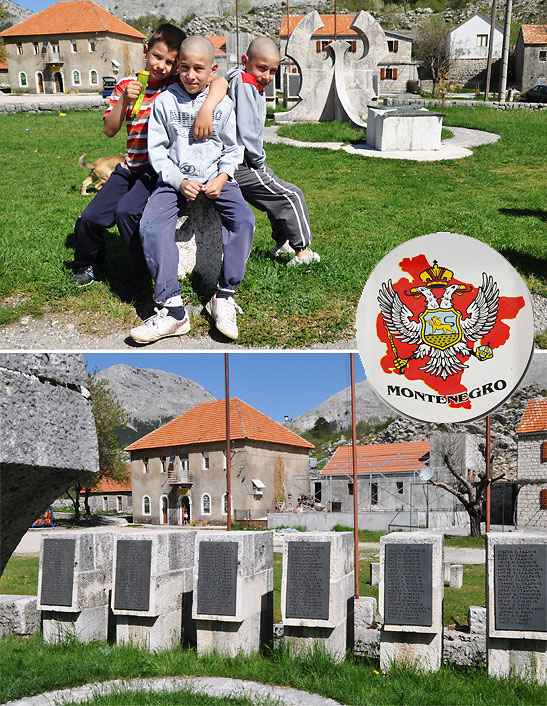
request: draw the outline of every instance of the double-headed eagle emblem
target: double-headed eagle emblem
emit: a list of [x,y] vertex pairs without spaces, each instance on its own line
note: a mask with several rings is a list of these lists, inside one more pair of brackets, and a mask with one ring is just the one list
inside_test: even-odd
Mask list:
[[[419,275],[425,286],[412,287],[406,294],[417,298],[424,296],[425,308],[415,320],[415,315],[394,290],[391,280],[382,284],[378,297],[382,317],[394,356],[394,367],[403,375],[409,360],[419,359],[427,362],[420,370],[443,379],[458,373],[468,367],[461,358],[473,356],[482,361],[494,356],[488,344],[473,348],[472,344],[487,335],[495,325],[498,316],[499,290],[491,275],[482,274],[482,283],[476,295],[467,308],[467,318],[453,304],[453,297],[472,291],[464,284],[449,284],[454,274],[434,261],[434,265]],[[419,344],[409,358],[400,358],[393,338],[410,345]],[[434,293],[434,289],[445,289],[440,298]]]

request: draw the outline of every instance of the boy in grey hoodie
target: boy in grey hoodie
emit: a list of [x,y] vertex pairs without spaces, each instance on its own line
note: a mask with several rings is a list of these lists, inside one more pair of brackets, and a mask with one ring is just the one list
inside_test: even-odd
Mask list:
[[292,266],[321,261],[319,255],[310,249],[311,235],[307,206],[301,190],[296,186],[279,178],[266,163],[266,157],[263,147],[263,138],[266,110],[265,87],[274,79],[280,60],[279,50],[273,41],[266,37],[259,37],[251,42],[247,51],[242,57],[243,70],[240,66],[230,70],[226,76],[229,83],[228,93],[235,103],[238,141],[244,148],[244,158],[235,173],[235,178],[240,187],[244,197],[251,205],[267,213],[272,229],[272,236],[275,242],[271,254],[274,258],[284,253],[297,253],[287,264]]
[[149,122],[148,149],[150,162],[159,176],[158,185],[148,201],[141,220],[140,233],[146,262],[155,283],[155,300],[164,306],[140,326],[131,329],[130,336],[137,342],[152,342],[164,337],[182,335],[190,330],[189,317],[182,302],[180,285],[177,278],[178,251],[174,238],[177,219],[186,202],[195,200],[201,191],[212,202],[221,217],[224,257],[216,293],[206,306],[218,330],[232,340],[238,336],[236,311],[241,311],[232,297],[243,277],[254,234],[254,215],[244,200],[239,187],[233,179],[235,171],[243,156],[243,148],[237,144],[235,118],[232,101],[226,96],[215,108],[213,116],[213,136],[204,141],[195,141],[192,132],[194,120],[208,93],[208,79],[216,70],[213,45],[206,38],[194,36],[186,39],[181,45],[179,56],[179,81],[155,100]]

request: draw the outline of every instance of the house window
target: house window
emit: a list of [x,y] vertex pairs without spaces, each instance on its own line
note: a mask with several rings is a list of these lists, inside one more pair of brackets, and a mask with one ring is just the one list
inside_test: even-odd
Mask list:
[[150,515],[151,513],[150,507],[151,507],[150,503],[150,499],[149,496],[145,495],[142,500],[143,506],[143,515]]
[[203,470],[207,470],[211,467],[210,466],[209,452],[203,452],[202,457],[202,466]]
[[16,46],[17,51],[17,55],[23,55],[23,47],[22,43],[17,43]]
[[188,471],[189,469],[189,459],[188,454],[182,454],[178,457],[180,458],[181,470],[184,471]]
[[27,87],[28,83],[27,82],[27,76],[25,72],[20,72],[19,75],[19,83],[20,87]]
[[162,495],[160,498],[160,524],[169,524],[169,520],[168,515],[169,510],[168,499],[166,495]]
[[539,61],[543,62],[547,61],[547,50],[539,50]]
[[79,71],[78,70],[74,70],[72,74],[72,82],[73,86],[80,86],[81,84],[81,76]]
[[201,513],[203,515],[210,515],[211,513],[211,499],[209,494],[205,494],[202,496],[201,503],[202,504]]
[[487,47],[488,45],[488,35],[486,34],[477,34],[476,41],[476,46],[479,47]]
[[223,515],[227,515],[227,511],[228,497],[227,493],[224,493],[222,497],[222,513]]
[[57,42],[51,42],[51,49],[52,53],[58,55],[59,53],[59,43]]
[[326,52],[328,45],[332,43],[332,40],[318,40],[316,43],[316,51],[317,53]]
[[265,485],[260,479],[252,479],[253,493],[254,496],[261,498],[263,497],[263,493],[266,486]]
[[371,486],[371,505],[376,505],[378,502],[378,484],[376,483],[372,483]]
[[167,457],[165,456],[161,456],[162,473],[165,473],[167,470]]
[[354,492],[354,486],[353,482],[348,482],[348,494],[349,496],[353,496]]
[[149,471],[149,458],[145,457],[144,459],[143,457],[143,471],[144,473],[148,473]]
[[94,85],[92,86],[98,85],[98,75],[97,71],[91,69],[90,74],[90,85]]
[[381,68],[380,73],[380,79],[383,80],[396,80],[398,71],[397,68]]
[[71,40],[71,53],[77,53],[77,44],[76,40]]
[[40,52],[39,44],[37,42],[33,42],[33,51],[35,55],[38,55]]
[[226,470],[227,468],[227,462],[226,451],[223,451],[223,470]]
[[397,495],[398,494],[403,494],[404,488],[403,482],[396,482]]
[[352,53],[356,53],[357,49],[357,42],[356,40],[352,40],[347,42],[349,46],[349,52]]
[[89,51],[90,53],[94,53],[96,50],[96,40],[94,39],[90,39],[88,40],[89,46]]
[[540,509],[545,510],[547,510],[547,489],[544,489],[540,490]]
[[396,53],[398,52],[399,42],[398,40],[389,40],[387,41],[388,47],[388,51],[391,53]]
[[123,509],[123,501],[122,496],[117,496],[116,500],[117,510],[119,512],[121,512]]
[[108,497],[103,495],[102,500],[103,511],[108,511],[109,507],[108,506]]
[[547,441],[543,441],[541,445],[541,461],[542,463],[547,462]]

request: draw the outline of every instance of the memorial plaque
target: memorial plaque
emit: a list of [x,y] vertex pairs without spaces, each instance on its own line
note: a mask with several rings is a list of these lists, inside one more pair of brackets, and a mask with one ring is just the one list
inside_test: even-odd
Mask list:
[[199,545],[199,560],[197,594],[197,613],[202,614],[235,616],[236,612],[238,552],[238,542],[201,541]]
[[55,606],[71,606],[74,574],[75,546],[75,539],[48,539],[44,540],[42,561],[41,604]]
[[497,543],[494,547],[494,580],[495,626],[496,630],[512,630],[547,631],[547,544],[502,545]]
[[285,618],[295,618],[329,620],[330,575],[330,542],[318,542],[298,541],[288,543],[286,601]]
[[115,595],[114,610],[148,611],[150,606],[150,583],[152,540],[119,540],[117,544],[115,586]]
[[384,591],[384,624],[396,625],[432,626],[432,544],[396,544],[385,544]]

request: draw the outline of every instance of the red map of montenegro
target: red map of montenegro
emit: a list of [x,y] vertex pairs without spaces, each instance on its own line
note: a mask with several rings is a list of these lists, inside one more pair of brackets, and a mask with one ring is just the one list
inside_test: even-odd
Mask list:
[[466,371],[480,365],[485,383],[492,378],[496,353],[511,337],[511,325],[505,321],[513,319],[525,305],[524,297],[503,297],[503,282],[497,282],[487,271],[487,262],[482,272],[482,281],[474,283],[458,280],[457,274],[434,261],[430,263],[424,254],[402,259],[398,266],[410,276],[402,277],[395,282],[389,281],[383,283],[378,295],[380,310],[376,320],[377,337],[386,345],[386,352],[380,362],[383,371],[399,380],[421,380],[430,388],[433,394],[446,397],[449,406],[471,409],[472,403],[465,382]]

